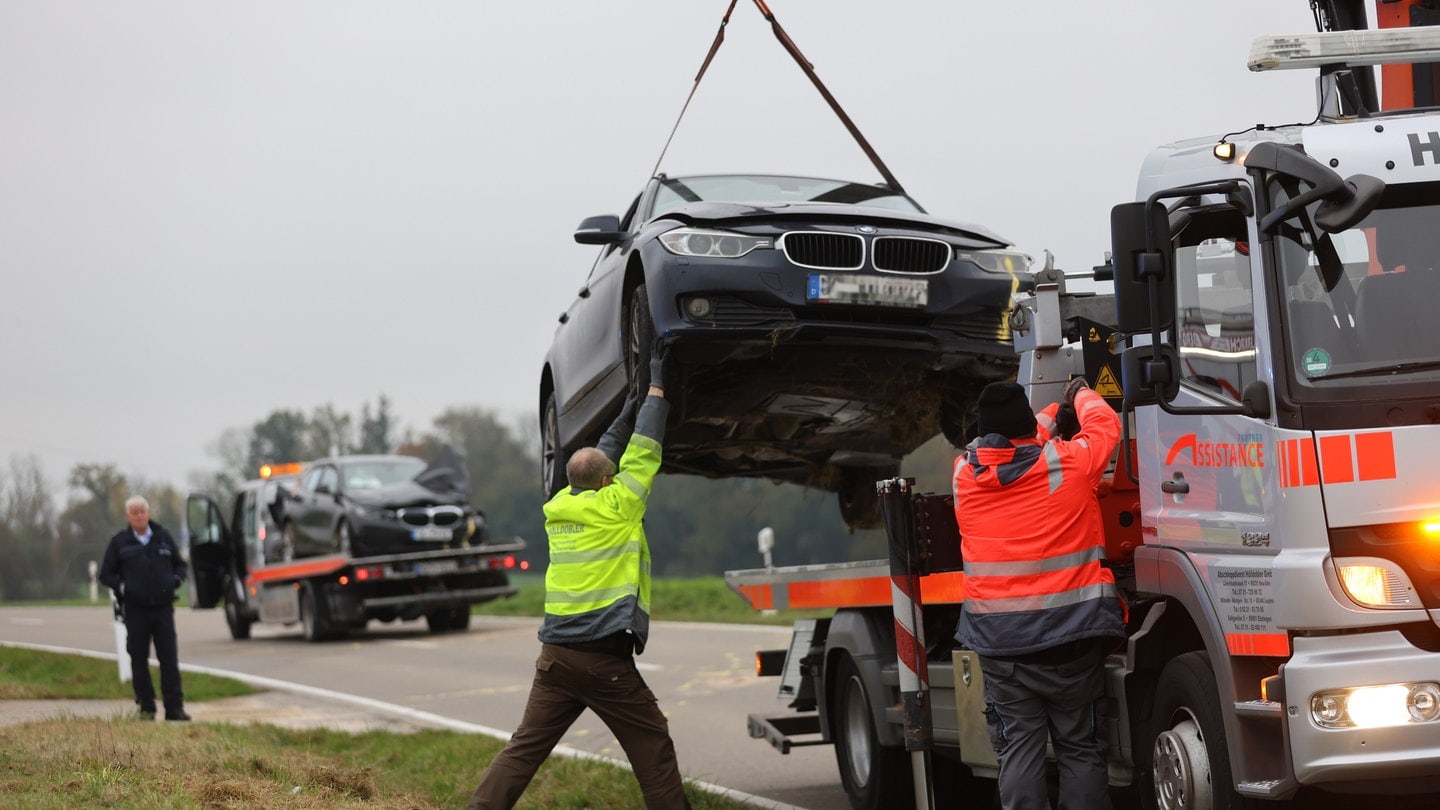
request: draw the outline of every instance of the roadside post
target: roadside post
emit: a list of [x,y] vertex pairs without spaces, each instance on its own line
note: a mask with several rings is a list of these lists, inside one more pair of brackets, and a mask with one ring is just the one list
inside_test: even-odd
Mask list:
[[90,600],[93,604],[98,603],[98,563],[92,559],[88,564],[89,581],[90,591]]
[[911,478],[893,478],[877,481],[875,485],[880,497],[884,527],[888,538],[894,630],[903,715],[905,748],[911,755],[916,810],[934,810],[935,803],[931,785],[933,730],[930,708],[928,666],[924,633],[923,606],[920,585],[922,561],[909,494],[916,481]]

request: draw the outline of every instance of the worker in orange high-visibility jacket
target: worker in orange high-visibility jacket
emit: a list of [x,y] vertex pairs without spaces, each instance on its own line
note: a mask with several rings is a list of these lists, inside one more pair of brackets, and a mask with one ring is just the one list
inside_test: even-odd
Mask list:
[[1023,387],[1014,383],[990,383],[979,396],[978,436],[957,460],[953,484],[965,575],[965,598],[955,639],[979,654],[990,737],[1000,765],[999,787],[1004,810],[1048,810],[1045,739],[1049,736],[1058,763],[1061,810],[1109,808],[1103,658],[1125,634],[1124,613],[1111,572],[1101,565],[1106,547],[1097,493],[1120,436],[1120,420],[1106,401],[1077,378],[1066,387],[1064,404],[1078,420],[1079,430],[1069,439],[1059,436],[1060,402],[1033,414]]

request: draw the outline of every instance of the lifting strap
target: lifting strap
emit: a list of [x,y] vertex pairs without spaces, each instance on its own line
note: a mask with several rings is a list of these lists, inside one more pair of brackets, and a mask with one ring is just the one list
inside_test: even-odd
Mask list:
[[[759,11],[770,23],[776,38],[802,69],[885,180],[888,187],[898,193],[904,194],[903,188],[815,72],[814,67],[804,56],[763,0],[753,0]],[[722,20],[718,31],[693,82],[690,92],[651,174],[655,176],[678,127],[701,80],[724,40],[725,29],[738,0],[731,0]]]

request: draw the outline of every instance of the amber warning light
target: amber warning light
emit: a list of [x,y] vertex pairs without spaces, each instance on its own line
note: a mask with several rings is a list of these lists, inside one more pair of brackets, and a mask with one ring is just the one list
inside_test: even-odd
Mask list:
[[259,476],[263,479],[268,479],[278,475],[296,474],[300,472],[302,465],[299,463],[286,463],[282,464],[266,464],[261,466],[259,470]]

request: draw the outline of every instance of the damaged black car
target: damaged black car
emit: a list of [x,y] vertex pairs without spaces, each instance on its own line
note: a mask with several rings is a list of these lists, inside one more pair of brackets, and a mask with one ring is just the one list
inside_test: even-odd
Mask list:
[[646,367],[652,339],[669,346],[666,395],[673,403],[665,443],[663,471],[714,477],[757,477],[837,492],[842,516],[851,527],[877,527],[880,506],[873,482],[896,475],[902,458],[939,433],[961,446],[973,432],[974,401],[984,384],[1013,377],[1018,365],[1007,321],[1013,294],[1034,288],[1029,257],[986,228],[932,217],[911,197],[891,186],[796,176],[758,175],[660,176],[651,179],[622,215],[594,216],[583,221],[573,238],[601,249],[578,296],[563,315],[541,371],[538,404],[542,442],[542,479],[547,496],[565,486],[564,462],[577,448],[596,442]]
[[448,446],[432,462],[404,455],[360,455],[326,458],[309,463],[294,489],[285,497],[281,528],[281,559],[336,554],[359,557],[481,545],[487,536],[484,513],[470,504],[469,482],[462,455]]

